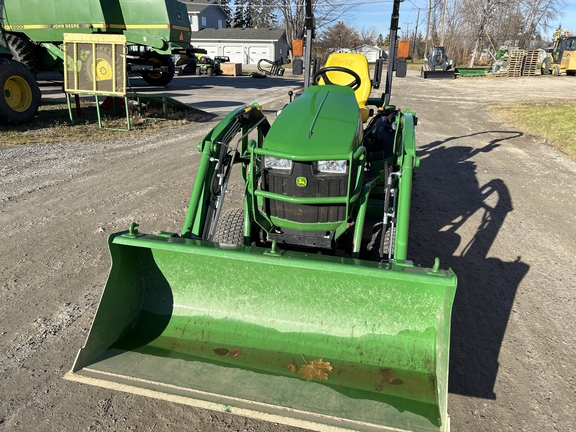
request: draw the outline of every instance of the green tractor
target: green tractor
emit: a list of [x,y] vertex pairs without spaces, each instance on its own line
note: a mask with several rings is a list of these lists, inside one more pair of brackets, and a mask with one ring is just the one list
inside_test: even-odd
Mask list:
[[220,59],[213,59],[205,55],[200,55],[196,62],[195,74],[198,75],[208,75],[206,76],[220,75],[222,74],[221,63]]
[[34,76],[28,68],[23,64],[13,59],[5,37],[2,18],[3,0],[0,0],[0,110],[0,124],[17,125],[29,122],[36,115],[41,99],[41,93],[37,82]]
[[[165,86],[171,82],[175,74],[175,66],[171,55],[179,54],[193,55],[195,51],[190,45],[190,23],[185,5],[175,0],[77,0],[72,8],[68,0],[30,0],[26,1],[14,0],[5,0],[4,18],[8,44],[15,58],[28,66],[33,73],[56,70],[62,72],[64,55],[62,47],[65,33],[81,34],[126,35],[127,44],[127,73],[138,74],[150,85]],[[90,55],[81,70],[86,74],[91,75]]]
[[[456,288],[456,277],[451,270],[441,270],[438,260],[428,268],[415,265],[408,257],[408,231],[413,173],[419,164],[415,140],[416,114],[389,104],[393,66],[389,63],[385,95],[370,99],[372,87],[365,56],[346,53],[332,55],[325,66],[304,82],[305,90],[282,110],[271,125],[257,103],[231,111],[199,144],[201,159],[181,233],[143,234],[135,224],[108,239],[113,265],[89,335],[67,379],[198,406],[313,429],[448,431],[447,396],[451,310]],[[237,206],[226,197],[230,179],[237,175],[244,186],[243,198]],[[395,0],[390,37],[394,51],[400,0]]]

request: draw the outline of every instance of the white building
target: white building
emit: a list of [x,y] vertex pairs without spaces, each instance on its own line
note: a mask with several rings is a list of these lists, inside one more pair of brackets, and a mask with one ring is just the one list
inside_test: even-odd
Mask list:
[[373,46],[364,44],[362,46],[355,48],[354,52],[362,54],[367,58],[368,62],[373,63],[378,59],[382,57],[386,58],[387,56],[380,48]]
[[194,47],[202,48],[207,51],[207,55],[211,57],[220,56],[228,56],[233,63],[250,64],[257,64],[260,59],[266,59],[272,61],[278,60],[279,58],[288,56],[288,46],[284,29],[226,28],[206,28],[199,31],[192,31],[191,38],[191,42]]

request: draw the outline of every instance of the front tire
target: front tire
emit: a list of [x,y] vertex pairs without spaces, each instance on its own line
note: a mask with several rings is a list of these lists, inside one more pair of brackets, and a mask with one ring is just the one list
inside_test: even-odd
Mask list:
[[230,209],[223,214],[218,222],[214,235],[213,241],[218,243],[242,245],[244,244],[244,209]]
[[551,61],[549,57],[546,57],[542,63],[541,66],[541,75],[546,75],[550,74]]
[[156,86],[166,86],[171,82],[175,74],[175,66],[171,56],[160,54],[154,51],[148,51],[144,53],[144,57],[149,65],[150,64],[157,68],[163,67],[167,68],[167,71],[159,71],[143,72],[142,77],[149,85]]
[[32,73],[26,66],[16,61],[9,59],[0,59],[0,123],[5,123],[11,125],[18,125],[26,123],[32,120],[37,113],[41,98],[39,86]]
[[41,71],[41,63],[39,51],[39,47],[26,37],[20,37],[16,35],[7,33],[6,36],[6,41],[11,52],[14,60],[19,62],[27,66],[34,75]]

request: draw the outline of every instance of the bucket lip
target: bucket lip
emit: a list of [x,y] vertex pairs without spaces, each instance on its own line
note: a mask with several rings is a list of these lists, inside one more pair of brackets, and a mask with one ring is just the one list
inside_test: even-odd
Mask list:
[[[232,389],[232,392],[223,393],[217,389],[209,389],[203,384],[198,385],[197,378],[192,379],[193,383],[182,381],[177,382],[154,379],[148,374],[141,374],[133,369],[120,370],[112,368],[99,360],[86,365],[76,371],[69,371],[62,377],[67,380],[155,398],[218,411],[225,411],[235,414],[271,421],[283,424],[322,430],[343,432],[347,430],[394,431],[416,430],[414,426],[419,425],[418,430],[429,430],[446,431],[449,424],[448,414],[439,403],[435,403],[441,424],[435,426],[430,423],[431,419],[409,411],[396,411],[393,405],[382,402],[381,407],[394,416],[381,418],[377,423],[374,419],[363,419],[303,408],[301,404],[287,403],[279,404],[276,399],[260,398],[252,399],[242,392]],[[323,393],[327,390],[323,382],[298,380],[279,376],[263,375],[249,371],[239,373],[249,374],[254,383],[260,382],[265,386],[274,387],[281,383],[290,387],[286,394],[306,393],[311,394]],[[214,369],[224,372],[228,366],[195,362],[197,366],[208,368],[204,374],[188,373],[189,377],[208,376],[221,376],[214,373]],[[150,360],[151,356],[130,352],[122,352],[112,357],[138,356],[138,361],[128,361],[131,357],[123,360],[124,364],[137,364],[139,368]],[[187,364],[175,359],[168,359],[174,369],[178,368],[186,373]],[[341,399],[346,399],[347,395],[337,395]]]
[[415,266],[411,261],[384,263],[352,258],[331,256],[297,251],[279,250],[271,253],[270,249],[254,246],[223,244],[196,239],[183,238],[175,234],[164,233],[160,235],[139,233],[131,234],[127,231],[111,234],[109,241],[110,246],[119,245],[148,248],[156,250],[171,251],[181,253],[215,256],[225,259],[241,261],[257,261],[267,264],[273,263],[279,265],[345,273],[356,273],[380,271],[386,271],[389,278],[405,280],[408,276],[411,280],[417,281],[421,280],[434,285],[449,286],[456,286],[457,278],[451,268],[444,270],[440,269],[436,271],[426,267]]

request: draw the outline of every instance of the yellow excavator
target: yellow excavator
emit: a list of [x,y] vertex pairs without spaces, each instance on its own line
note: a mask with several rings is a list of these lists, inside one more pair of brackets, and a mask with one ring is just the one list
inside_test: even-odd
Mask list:
[[558,76],[562,74],[571,75],[576,75],[576,36],[571,35],[571,32],[566,30],[558,29],[555,34],[552,52],[542,61],[541,70],[542,75],[551,74],[554,76]]

